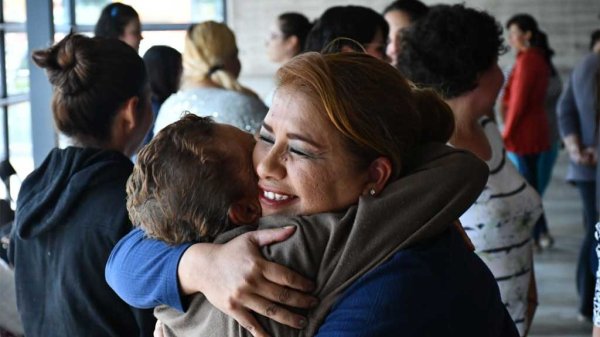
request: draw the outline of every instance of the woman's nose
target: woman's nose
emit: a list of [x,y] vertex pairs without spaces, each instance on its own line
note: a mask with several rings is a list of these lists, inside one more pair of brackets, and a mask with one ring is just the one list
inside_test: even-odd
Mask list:
[[272,180],[279,180],[283,179],[286,175],[286,169],[285,165],[287,161],[285,154],[276,147],[272,147],[272,148],[265,152],[263,158],[259,162],[256,168],[257,174],[259,179]]

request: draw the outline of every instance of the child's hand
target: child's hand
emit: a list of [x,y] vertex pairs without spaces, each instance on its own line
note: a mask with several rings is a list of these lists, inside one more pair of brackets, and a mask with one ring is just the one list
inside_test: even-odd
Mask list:
[[[306,318],[291,312],[278,304],[308,309],[317,303],[317,299],[304,293],[312,290],[313,283],[288,268],[263,259],[258,247],[286,240],[294,231],[294,227],[288,228],[255,231],[244,234],[223,245],[211,244],[198,244],[193,246],[185,253],[180,262],[179,277],[182,289],[185,293],[202,292],[211,303],[220,310],[233,318],[255,336],[268,336],[250,311],[250,310],[286,325],[296,328],[303,328],[306,324]],[[185,287],[192,284],[193,288]]]

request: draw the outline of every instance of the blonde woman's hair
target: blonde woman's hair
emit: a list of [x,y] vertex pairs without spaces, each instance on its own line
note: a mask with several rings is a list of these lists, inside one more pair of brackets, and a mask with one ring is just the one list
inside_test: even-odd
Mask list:
[[255,93],[249,89],[242,86],[232,74],[225,70],[225,63],[232,58],[237,58],[238,51],[234,33],[224,24],[212,21],[208,21],[192,25],[188,30],[186,36],[183,57],[183,64],[182,87],[187,87],[194,86],[206,79],[209,79],[216,84],[226,89],[257,97]]

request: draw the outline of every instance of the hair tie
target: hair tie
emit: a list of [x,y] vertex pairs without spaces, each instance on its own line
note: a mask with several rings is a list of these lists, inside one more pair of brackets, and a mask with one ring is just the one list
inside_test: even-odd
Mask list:
[[116,6],[112,8],[111,13],[110,12],[111,17],[116,17],[118,14],[118,7]]
[[209,77],[213,75],[216,71],[224,69],[223,65],[215,65],[210,68],[207,74]]

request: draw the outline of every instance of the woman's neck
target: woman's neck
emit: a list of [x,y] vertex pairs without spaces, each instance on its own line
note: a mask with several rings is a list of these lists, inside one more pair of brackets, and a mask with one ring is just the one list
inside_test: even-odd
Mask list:
[[487,161],[491,159],[492,153],[491,147],[482,127],[479,123],[479,119],[484,116],[487,112],[476,111],[472,108],[474,104],[464,97],[460,97],[451,99],[445,101],[452,109],[455,119],[455,130],[449,141],[452,146],[470,151],[482,160]]

